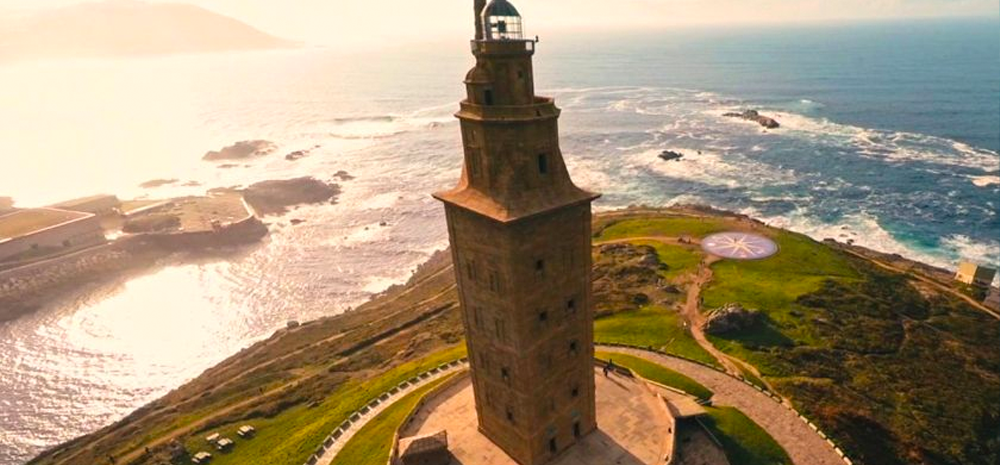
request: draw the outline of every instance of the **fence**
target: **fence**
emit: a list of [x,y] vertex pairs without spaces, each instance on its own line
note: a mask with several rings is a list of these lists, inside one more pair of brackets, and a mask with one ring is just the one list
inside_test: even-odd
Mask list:
[[[428,371],[417,375],[378,395],[360,409],[349,415],[347,419],[331,432],[305,463],[305,465],[316,465],[327,451],[344,438],[345,435],[359,423],[362,417],[376,407],[390,400],[411,388],[419,385],[433,376],[468,363],[468,359],[466,357],[443,364]],[[393,440],[393,450],[390,456],[390,461],[395,454],[398,443],[398,430]],[[410,421],[413,412],[406,420]],[[437,388],[430,392],[439,392]],[[419,405],[423,406],[423,398]],[[450,385],[446,381],[443,385]]]

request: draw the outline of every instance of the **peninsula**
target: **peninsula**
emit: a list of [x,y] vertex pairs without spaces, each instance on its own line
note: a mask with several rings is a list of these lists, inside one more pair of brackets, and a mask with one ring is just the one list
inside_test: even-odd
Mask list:
[[[697,384],[716,393],[718,409],[709,409],[710,429],[719,436],[731,463],[806,463],[796,435],[816,432],[783,432],[768,416],[771,394],[803,415],[856,463],[900,465],[913,463],[990,464],[998,458],[989,445],[997,432],[997,412],[992,400],[1000,390],[1000,354],[995,348],[1000,322],[949,280],[926,266],[897,257],[891,263],[872,251],[832,241],[817,242],[805,236],[769,227],[744,216],[699,208],[639,208],[596,215],[593,225],[595,310],[594,335],[600,357],[613,350],[615,362],[688,392],[698,392]],[[206,447],[204,437],[215,432],[237,439],[234,448],[214,456],[213,464],[305,464],[338,425],[395,385],[466,354],[450,253],[440,253],[429,260],[405,286],[395,286],[354,311],[280,330],[115,424],[42,453],[32,464],[106,463],[110,455],[119,463],[181,464]],[[742,231],[766,237],[779,246],[776,255],[758,260],[724,260],[702,249],[703,238],[722,231]],[[345,445],[345,453],[368,458],[351,464],[385,464],[395,426],[366,431]],[[714,310],[735,304],[761,313],[750,324],[719,333],[702,330]],[[730,387],[712,374],[722,372],[756,386],[769,395],[736,400],[719,394]],[[772,440],[744,435],[732,422],[755,426]],[[252,439],[238,438],[235,430],[250,424],[258,431]]]
[[[147,269],[169,258],[227,257],[244,246],[255,243],[268,234],[268,229],[261,217],[284,214],[290,207],[303,204],[336,202],[340,189],[339,185],[309,177],[263,181],[244,188],[212,189],[207,195],[162,199],[119,200],[115,195],[99,195],[62,202],[42,208],[16,208],[11,200],[0,206],[0,322],[13,319],[42,307],[56,295],[71,293],[85,283],[101,281]],[[155,180],[143,184],[151,185],[169,181]]]
[[176,3],[151,3],[135,0],[108,0],[99,2],[76,4],[38,12],[11,22],[0,22],[0,61],[13,61],[42,59],[143,56],[288,48],[295,47],[295,43],[269,35],[237,20],[191,5]]

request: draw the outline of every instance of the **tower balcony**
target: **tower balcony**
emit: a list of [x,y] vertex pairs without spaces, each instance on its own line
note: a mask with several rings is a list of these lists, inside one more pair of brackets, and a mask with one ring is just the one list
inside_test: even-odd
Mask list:
[[536,121],[542,119],[550,119],[559,117],[561,110],[555,106],[554,99],[550,97],[535,96],[531,105],[479,105],[471,103],[467,100],[463,100],[460,104],[460,110],[455,116],[461,119],[468,119],[480,121],[511,122]]
[[497,40],[471,40],[470,45],[473,54],[477,56],[482,55],[525,55],[523,54],[533,55],[535,48],[535,40],[515,39],[501,39]]

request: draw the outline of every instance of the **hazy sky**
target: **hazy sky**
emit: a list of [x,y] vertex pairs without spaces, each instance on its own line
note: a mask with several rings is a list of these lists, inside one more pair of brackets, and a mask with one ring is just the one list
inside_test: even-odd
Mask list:
[[[526,19],[527,32],[532,34],[569,29],[605,29],[646,28],[704,24],[781,23],[896,18],[965,16],[1000,17],[1000,0],[512,0]],[[182,0],[234,17],[278,36],[318,44],[355,44],[397,38],[425,38],[434,40],[450,36],[468,35],[471,27],[471,0]],[[0,7],[11,9],[33,9],[77,3],[80,0],[0,0]]]

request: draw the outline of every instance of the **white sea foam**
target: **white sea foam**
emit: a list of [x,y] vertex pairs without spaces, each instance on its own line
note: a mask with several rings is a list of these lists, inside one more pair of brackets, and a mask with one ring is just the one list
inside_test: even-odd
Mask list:
[[626,158],[630,164],[644,168],[672,178],[689,180],[709,185],[733,188],[788,184],[796,182],[795,171],[774,167],[734,153],[724,153],[684,147],[666,147],[667,149],[683,153],[685,157],[674,161],[666,161],[658,158],[663,149],[649,149]]
[[973,184],[979,187],[987,187],[993,185],[1000,185],[1000,176],[992,175],[988,175],[984,176],[976,176],[970,177]]
[[824,118],[816,118],[788,112],[765,112],[779,121],[786,135],[806,137],[822,142],[826,140],[834,144],[841,144],[852,147],[862,156],[900,163],[918,161],[943,165],[976,168],[986,171],[995,171],[1000,168],[1000,153],[972,147],[963,143],[935,136],[905,132],[884,131],[831,122]]

